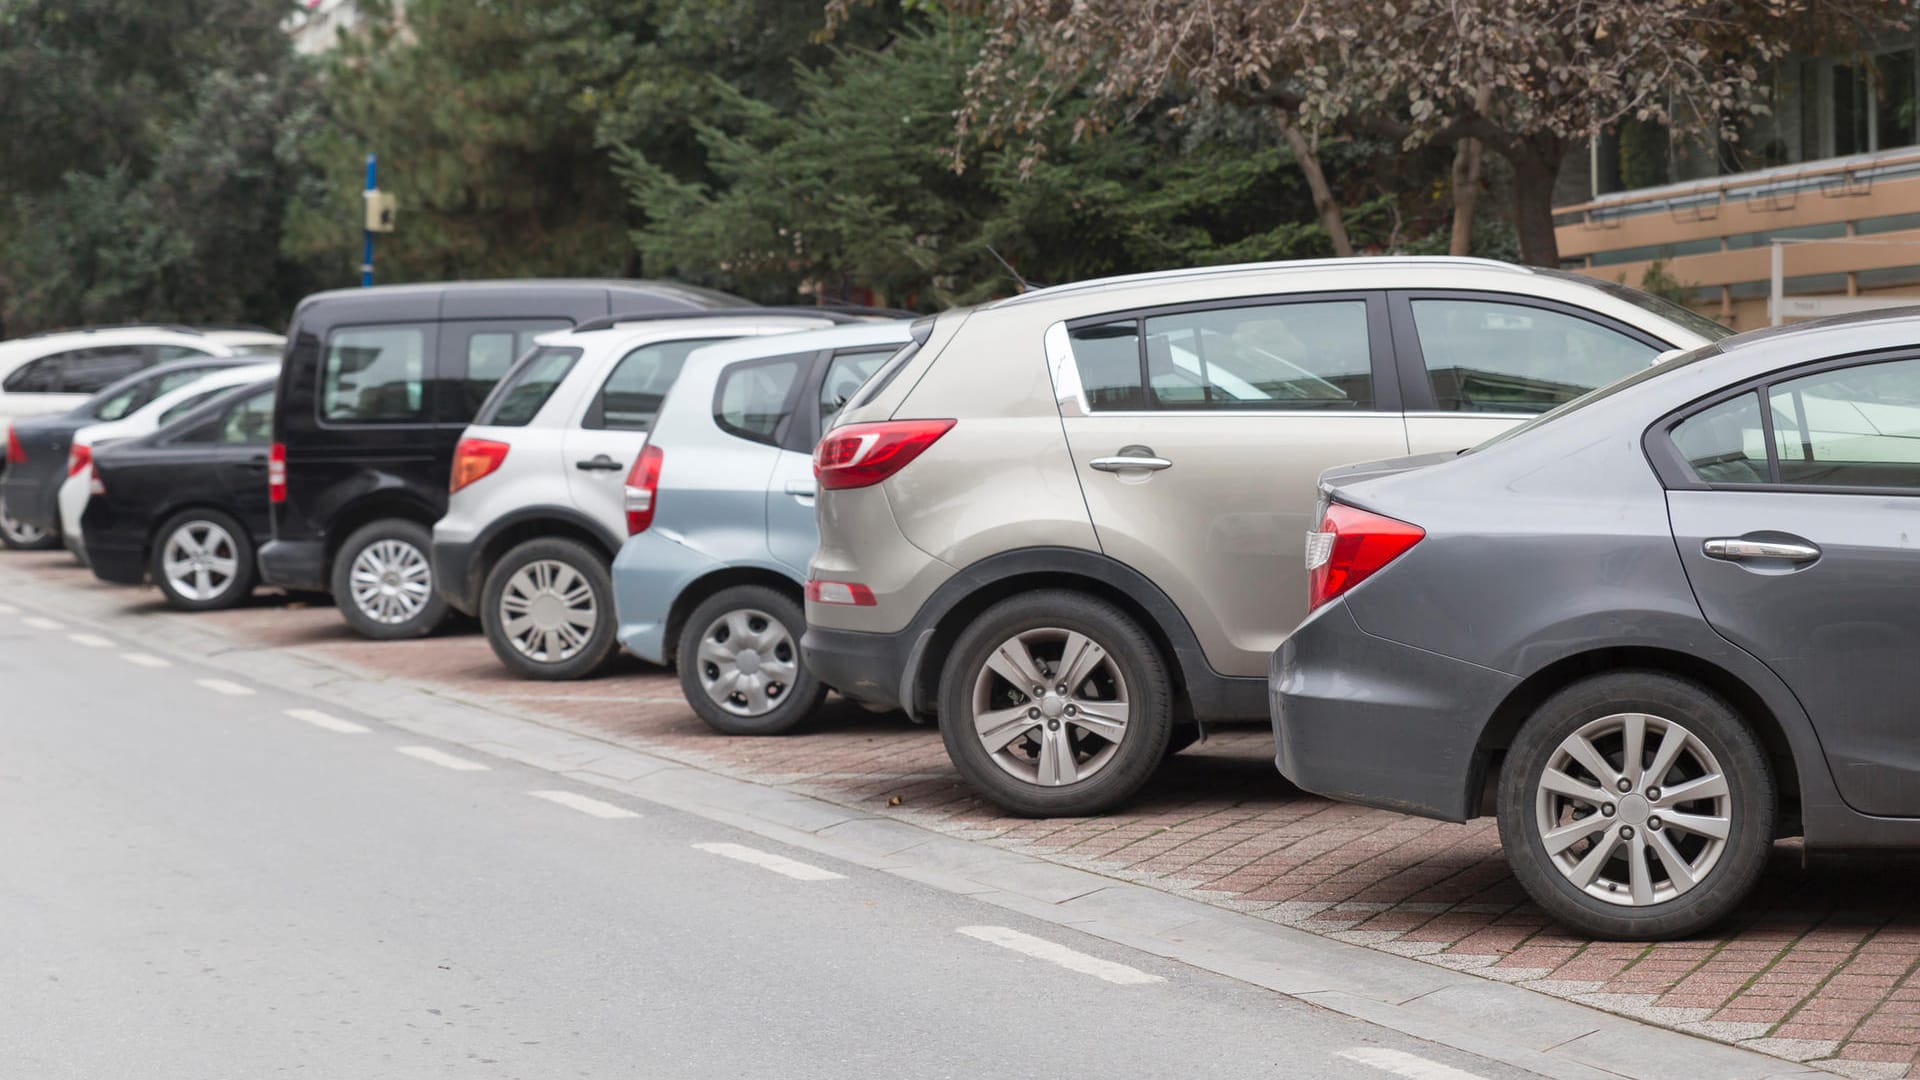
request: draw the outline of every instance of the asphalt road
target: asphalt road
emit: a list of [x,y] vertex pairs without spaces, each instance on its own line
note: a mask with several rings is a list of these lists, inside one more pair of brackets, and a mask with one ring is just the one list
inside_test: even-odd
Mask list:
[[976,901],[774,843],[678,811],[581,787],[555,775],[444,745],[289,694],[140,653],[132,643],[18,612],[0,614],[0,1078],[519,1077],[707,1078],[1326,1077],[1486,1080],[1530,1075]]

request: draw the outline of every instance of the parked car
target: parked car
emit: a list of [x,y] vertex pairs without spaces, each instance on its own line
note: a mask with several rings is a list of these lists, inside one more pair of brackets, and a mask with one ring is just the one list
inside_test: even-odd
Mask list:
[[743,336],[783,335],[857,318],[823,310],[801,314],[789,309],[739,308],[588,323],[573,331],[550,334],[502,380],[456,448],[447,512],[433,527],[431,556],[435,586],[448,606],[479,617],[493,651],[509,669],[526,678],[569,679],[590,675],[616,649],[609,566],[632,522],[625,499],[664,398],[674,385],[689,354],[705,345]]
[[77,537],[66,538],[61,535],[57,493],[66,470],[73,433],[86,426],[124,418],[156,397],[219,369],[254,362],[257,356],[239,357],[205,357],[162,364],[122,378],[64,414],[18,418],[10,423],[5,472],[0,475],[0,543],[19,548],[48,548],[65,539],[70,548],[78,544]]
[[[8,462],[26,454],[26,448],[12,438],[10,421],[22,417],[58,414],[85,405],[94,395],[129,375],[172,361],[213,357],[257,356],[280,351],[281,336],[253,328],[208,328],[138,325],[93,328],[49,333],[0,342],[0,427],[7,427]],[[0,492],[0,542],[11,548],[40,549],[57,547],[60,541],[48,528],[10,515]]]
[[1456,822],[1480,815],[1491,795],[1506,855],[1520,884],[1552,916],[1588,935],[1639,940],[1690,935],[1730,914],[1754,886],[1775,837],[1802,834],[1808,849],[1920,846],[1920,737],[1912,721],[1909,667],[1920,646],[1920,359],[1914,348],[1920,317],[1839,320],[1733,338],[1616,384],[1453,459],[1389,462],[1329,472],[1313,557],[1313,611],[1273,658],[1272,698],[1280,771],[1305,790]]
[[1648,294],[1587,278],[1484,261],[1440,258],[1339,260],[1182,270],[1045,289],[917,324],[914,349],[895,358],[841,415],[816,450],[821,540],[809,569],[804,659],[825,683],[857,699],[939,719],[955,767],[983,794],[1012,813],[1092,814],[1126,799],[1201,722],[1265,718],[1267,658],[1303,612],[1302,538],[1310,525],[1312,477],[1340,462],[1471,445],[1523,418],[1727,332],[1717,324]]
[[62,535],[82,562],[86,562],[82,516],[91,495],[93,454],[113,443],[143,436],[167,425],[214,398],[277,375],[280,366],[276,357],[271,362],[236,366],[204,373],[197,380],[158,396],[124,418],[82,428],[72,437],[65,477],[56,492]]
[[267,377],[216,396],[148,435],[104,447],[93,457],[91,495],[81,520],[89,564],[99,579],[127,585],[152,580],[170,606],[193,611],[230,607],[246,601],[257,583],[255,552],[269,530],[266,478],[276,380]]
[[483,399],[538,335],[620,313],[694,312],[745,305],[725,293],[660,282],[546,280],[388,286],[318,293],[303,300],[294,313],[277,401],[270,461],[273,539],[261,549],[260,570],[265,582],[283,588],[332,592],[349,626],[371,638],[423,636],[440,622],[448,608],[433,588],[429,556],[431,524],[445,512],[454,447]]
[[769,734],[791,730],[826,694],[800,657],[806,564],[817,543],[811,452],[823,429],[873,372],[910,340],[908,323],[897,321],[712,345],[693,354],[665,402],[629,484],[628,538],[613,563],[612,580],[619,643],[635,656],[655,664],[676,664],[687,702],[716,730],[733,734]]

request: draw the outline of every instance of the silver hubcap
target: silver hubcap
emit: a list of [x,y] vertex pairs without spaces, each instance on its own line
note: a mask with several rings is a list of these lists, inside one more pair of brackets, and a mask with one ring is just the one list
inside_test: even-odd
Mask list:
[[597,622],[597,606],[591,584],[573,566],[559,560],[543,559],[528,563],[508,578],[498,606],[505,635],[519,653],[537,662],[554,663],[568,660],[579,654],[593,635]]
[[383,539],[368,545],[355,558],[349,571],[352,599],[358,609],[374,621],[387,624],[403,624],[418,615],[430,600],[431,574],[426,556],[415,546],[399,539]]
[[1023,632],[999,645],[976,677],[972,698],[973,720],[978,738],[1000,768],[1017,778],[1040,786],[1060,786],[1086,780],[1110,764],[1128,732],[1129,700],[1125,679],[1117,665],[1101,646],[1080,633],[1060,628],[1042,628]]
[[1675,899],[1706,879],[1722,855],[1731,829],[1731,795],[1721,766],[1703,742],[1679,723],[1649,714],[1620,713],[1593,720],[1568,737],[1556,749],[1537,784],[1535,813],[1538,837],[1555,869],[1588,895],[1622,906],[1643,907]]
[[188,600],[207,601],[219,597],[231,587],[240,569],[238,547],[234,537],[221,525],[208,521],[189,521],[169,535],[163,547],[162,571],[172,590]]
[[10,541],[24,545],[38,543],[47,537],[46,532],[28,523],[14,518],[7,512],[4,501],[0,499],[0,529]]
[[770,712],[785,701],[798,674],[798,653],[791,635],[780,621],[757,609],[740,609],[718,617],[702,633],[696,659],[698,679],[711,700],[729,713],[753,718]]

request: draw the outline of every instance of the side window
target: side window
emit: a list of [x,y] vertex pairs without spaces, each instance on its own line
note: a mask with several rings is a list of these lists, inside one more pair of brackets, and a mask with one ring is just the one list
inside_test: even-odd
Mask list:
[[1872,487],[1920,488],[1920,358],[1868,364],[1819,373],[1768,387],[1781,480],[1785,484]]
[[1544,411],[1649,366],[1660,350],[1596,322],[1553,310],[1514,303],[1429,297],[1410,301],[1414,323],[1437,405],[1444,411],[1530,413]]
[[1746,484],[1765,483],[1769,480],[1768,463],[1758,393],[1747,393],[1708,408],[1678,424],[1673,430],[1671,439],[1697,479],[1710,484]]
[[210,374],[215,368],[198,367],[166,373],[154,381],[149,400],[198,380]]
[[546,346],[536,349],[508,374],[504,382],[492,393],[475,418],[474,424],[493,426],[524,426],[534,418],[559,386],[582,352],[579,348]]
[[833,418],[859,391],[861,387],[893,354],[893,349],[884,351],[846,352],[834,355],[829,361],[820,389],[820,430],[824,431]]
[[1141,363],[1138,320],[1129,320],[1083,327],[1068,332],[1076,368],[1090,409],[1097,411],[1127,411],[1144,409],[1146,405]]
[[221,422],[219,441],[228,444],[263,445],[270,442],[274,402],[274,395],[271,390],[249,396],[228,410]]
[[25,364],[8,375],[1,387],[8,393],[40,393],[53,392],[57,389],[60,371],[65,357],[71,354],[60,353],[40,358]]
[[165,363],[180,360],[205,357],[211,354],[203,350],[186,346],[174,345],[162,345],[155,347],[156,362]]
[[810,355],[740,363],[726,369],[722,374],[715,392],[714,417],[717,424],[729,433],[748,440],[775,445],[779,443],[793,408],[792,398],[803,368]]
[[391,325],[342,328],[333,332],[327,341],[323,364],[320,400],[321,419],[338,424],[407,422],[424,419],[427,372],[427,333],[421,326]]
[[727,339],[711,338],[658,342],[635,349],[620,360],[601,388],[583,420],[584,427],[637,431],[649,431],[664,397],[677,378],[688,355],[700,347]]
[[1361,410],[1371,408],[1374,398],[1365,300],[1340,300],[1223,308],[1149,317],[1143,320],[1148,395],[1162,408],[1225,410]]
[[63,360],[54,392],[74,394],[93,394],[120,380],[149,366],[149,355],[145,348],[138,346],[124,346],[77,350],[61,355]]
[[111,421],[120,419],[132,412],[138,406],[144,404],[153,396],[154,390],[153,386],[143,384],[123,389],[104,400],[93,411],[94,418],[103,421]]
[[231,392],[234,386],[229,385],[197,393],[190,393],[178,401],[164,409],[157,418],[157,425],[163,427],[178,419],[199,406],[222,394]]
[[515,362],[531,348],[539,335],[568,327],[569,323],[561,318],[495,324],[463,329],[464,345],[456,339],[462,382],[458,419],[466,420],[474,416],[493,390],[512,368]]

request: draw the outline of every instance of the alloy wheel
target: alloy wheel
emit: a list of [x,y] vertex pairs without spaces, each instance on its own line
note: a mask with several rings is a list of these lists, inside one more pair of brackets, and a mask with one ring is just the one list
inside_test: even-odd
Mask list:
[[27,522],[13,517],[7,512],[4,501],[0,499],[0,531],[10,543],[24,547],[44,542],[49,533]]
[[799,673],[798,652],[791,634],[779,620],[759,609],[738,609],[716,618],[702,633],[695,660],[700,683],[710,699],[721,708],[738,716],[755,717],[770,713],[785,700]]
[[1018,779],[1042,786],[1062,786],[1090,778],[1110,764],[1128,732],[1129,699],[1124,675],[1106,649],[1083,634],[1062,628],[1045,627],[1021,632],[996,648],[976,677],[972,695],[973,730],[997,766]]
[[502,630],[517,652],[537,662],[558,663],[575,657],[589,644],[598,621],[598,609],[591,583],[572,566],[558,559],[536,559],[515,571],[504,586],[499,602]]
[[181,525],[168,536],[163,547],[162,569],[172,590],[184,599],[200,602],[216,599],[231,588],[240,570],[238,543],[228,530],[218,523],[204,520],[194,520]]
[[431,595],[431,570],[425,554],[416,546],[403,540],[388,538],[370,543],[357,554],[350,568],[350,584],[354,605],[368,617],[383,624],[397,625],[415,618],[426,607]]
[[1725,850],[1732,827],[1733,802],[1726,777],[1716,757],[1700,738],[1678,722],[1652,714],[1632,712],[1609,715],[1589,722],[1565,738],[1552,754],[1536,783],[1534,819],[1537,836],[1554,868],[1586,895],[1621,906],[1643,907],[1675,899],[1708,878]]

